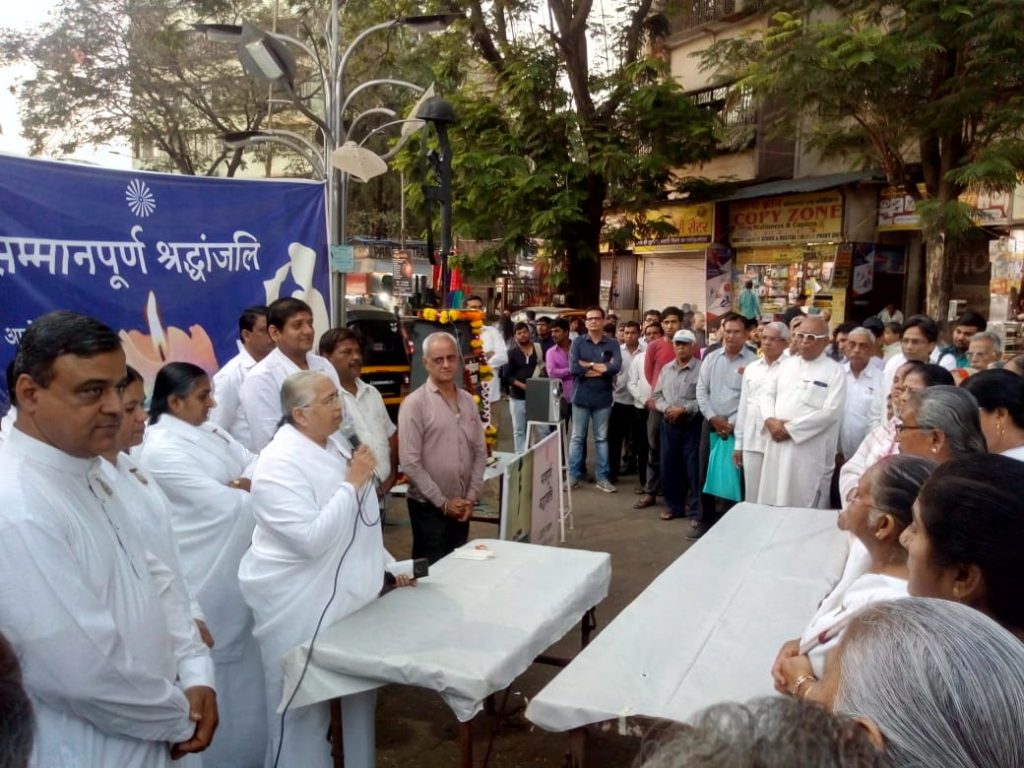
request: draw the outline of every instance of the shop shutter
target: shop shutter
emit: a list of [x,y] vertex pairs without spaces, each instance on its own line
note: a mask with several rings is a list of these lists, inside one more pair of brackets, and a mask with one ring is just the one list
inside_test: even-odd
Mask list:
[[703,312],[706,308],[706,296],[705,292],[706,270],[704,253],[691,256],[679,256],[645,255],[643,268],[644,278],[641,301],[641,309],[661,309],[671,305],[678,306],[687,303]]

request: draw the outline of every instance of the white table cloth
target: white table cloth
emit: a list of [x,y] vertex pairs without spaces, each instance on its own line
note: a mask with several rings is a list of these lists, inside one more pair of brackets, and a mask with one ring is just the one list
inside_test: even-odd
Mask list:
[[[413,588],[397,589],[320,632],[309,668],[291,707],[298,707],[396,682],[438,691],[460,721],[467,722],[479,711],[486,697],[509,686],[541,653],[567,633],[588,610],[606,597],[611,576],[610,555],[603,553],[487,539],[468,542],[467,549],[481,543],[495,553],[492,559],[481,561],[458,559],[453,553],[431,567],[430,575]],[[308,651],[308,642],[289,653],[285,661],[284,703],[294,689]]]
[[742,502],[729,511],[716,526],[671,565],[624,610],[531,701],[525,714],[531,722],[549,731],[563,731],[598,722],[638,716],[684,721],[706,706],[723,701],[741,701],[775,692],[769,670],[782,642],[799,636],[817,607],[842,574],[848,548],[848,535],[836,529],[836,511],[770,507]]

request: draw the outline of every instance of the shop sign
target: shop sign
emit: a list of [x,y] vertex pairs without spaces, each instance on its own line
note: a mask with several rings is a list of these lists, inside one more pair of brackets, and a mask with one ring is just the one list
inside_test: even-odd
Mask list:
[[841,193],[837,191],[762,198],[734,203],[729,205],[730,239],[734,246],[769,245],[779,243],[806,243],[842,240],[843,206]]
[[[919,217],[916,212],[916,200],[900,187],[890,186],[882,189],[879,201],[878,231],[915,231],[921,228]],[[1006,226],[1010,219],[1012,195],[1004,191],[987,192],[967,191],[960,196],[960,201],[975,208],[977,212],[974,217],[976,224],[984,226]],[[923,195],[925,185],[921,184],[917,186]]]
[[672,225],[677,233],[658,238],[637,240],[634,249],[635,253],[654,253],[668,250],[677,251],[700,251],[712,242],[714,223],[714,203],[705,203],[689,205],[665,206],[647,210],[647,221],[663,221]]

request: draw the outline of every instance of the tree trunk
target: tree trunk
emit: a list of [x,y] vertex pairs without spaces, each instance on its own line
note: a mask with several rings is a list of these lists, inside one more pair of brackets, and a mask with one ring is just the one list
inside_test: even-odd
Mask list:
[[580,308],[597,305],[600,292],[600,260],[599,251],[607,183],[601,175],[591,174],[587,180],[588,193],[583,208],[585,220],[577,226],[575,239],[578,243],[576,251],[568,255],[566,297],[569,306]]
[[955,266],[955,245],[949,242],[944,233],[936,232],[924,235],[926,268],[926,298],[925,305],[926,313],[941,324],[946,320],[949,302],[952,296],[953,278]]

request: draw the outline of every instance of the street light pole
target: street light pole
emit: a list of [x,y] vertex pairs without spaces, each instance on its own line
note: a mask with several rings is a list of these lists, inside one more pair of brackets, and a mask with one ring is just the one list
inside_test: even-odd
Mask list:
[[[327,32],[327,67],[318,66],[324,98],[324,118],[320,118],[302,102],[294,88],[295,64],[284,43],[294,45],[307,54],[314,62],[318,61],[311,48],[297,39],[276,33],[268,34],[246,22],[241,25],[213,24],[197,24],[193,27],[213,41],[229,42],[237,46],[239,57],[247,72],[268,82],[282,86],[290,102],[320,128],[324,137],[322,169],[327,185],[327,224],[333,244],[346,245],[346,183],[348,175],[355,175],[365,181],[370,177],[354,169],[335,164],[339,159],[338,150],[346,145],[347,134],[344,123],[344,114],[353,96],[370,86],[384,84],[406,87],[423,95],[424,88],[405,81],[390,79],[372,80],[359,86],[346,96],[344,86],[345,68],[354,49],[361,41],[374,32],[405,26],[421,31],[439,31],[461,16],[454,14],[403,17],[373,25],[357,34],[347,48],[341,50],[341,5],[338,0],[331,0]],[[347,318],[345,303],[346,274],[340,271],[336,280],[331,280],[331,298],[335,311],[335,324],[345,326]],[[281,133],[272,138],[268,133],[247,138],[252,141],[276,141],[295,148],[292,138]],[[359,160],[358,152],[373,155],[370,151],[355,147],[354,159]],[[386,171],[386,163],[383,168],[374,170],[374,174]]]

